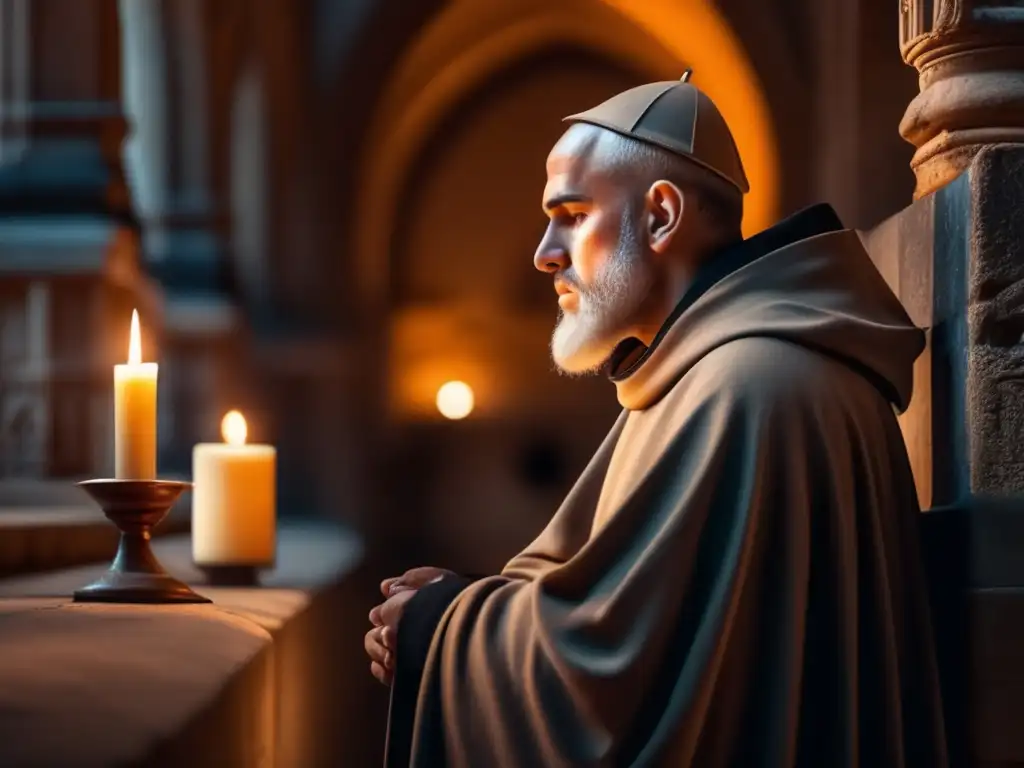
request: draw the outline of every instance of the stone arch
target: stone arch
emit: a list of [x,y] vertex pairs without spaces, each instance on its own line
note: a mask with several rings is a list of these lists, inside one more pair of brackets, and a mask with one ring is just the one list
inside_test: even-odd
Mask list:
[[757,78],[731,28],[709,2],[692,2],[682,8],[669,0],[649,0],[643,4],[625,0],[566,0],[557,4],[512,0],[484,4],[466,0],[459,0],[446,6],[410,47],[384,87],[369,129],[357,185],[358,211],[354,246],[359,294],[371,313],[387,305],[392,246],[391,225],[408,171],[444,116],[465,96],[516,61],[557,43],[591,49],[649,73],[651,79],[675,79],[686,65],[696,69],[695,81],[708,91],[732,125],[753,187],[747,201],[746,231],[754,231],[770,224],[779,212],[779,180],[778,155],[771,117]]

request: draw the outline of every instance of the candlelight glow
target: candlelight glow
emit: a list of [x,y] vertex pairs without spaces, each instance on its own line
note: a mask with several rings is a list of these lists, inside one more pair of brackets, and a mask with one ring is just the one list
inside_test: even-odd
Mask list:
[[234,446],[240,446],[245,444],[247,437],[247,424],[243,415],[238,410],[231,410],[223,417],[221,427],[222,435],[225,442]]
[[436,398],[436,404],[439,412],[446,418],[453,420],[463,419],[471,413],[474,407],[474,391],[463,381],[449,381],[439,388]]
[[130,339],[128,357],[128,363],[135,365],[142,363],[141,338],[139,319],[137,310],[133,309],[130,331]]

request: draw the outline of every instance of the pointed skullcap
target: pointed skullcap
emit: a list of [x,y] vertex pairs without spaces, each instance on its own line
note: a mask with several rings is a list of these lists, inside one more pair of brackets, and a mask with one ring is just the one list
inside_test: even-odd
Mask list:
[[623,92],[586,111],[563,118],[565,122],[588,123],[663,148],[703,167],[727,181],[744,194],[749,191],[749,186],[733,136],[720,112],[708,96],[687,81],[692,71],[688,69],[680,80],[645,84]]

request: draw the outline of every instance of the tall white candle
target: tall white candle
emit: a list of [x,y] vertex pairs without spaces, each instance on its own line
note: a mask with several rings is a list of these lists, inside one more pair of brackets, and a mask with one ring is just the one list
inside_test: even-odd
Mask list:
[[268,566],[274,564],[276,552],[276,449],[271,445],[246,444],[247,426],[244,418],[238,411],[230,411],[222,420],[222,432],[225,442],[197,444],[193,451],[192,543],[194,563],[203,566],[237,565]]
[[130,332],[128,363],[114,365],[114,405],[115,475],[116,479],[156,479],[157,432],[157,397],[158,363],[142,363],[141,336],[137,311],[133,310]]

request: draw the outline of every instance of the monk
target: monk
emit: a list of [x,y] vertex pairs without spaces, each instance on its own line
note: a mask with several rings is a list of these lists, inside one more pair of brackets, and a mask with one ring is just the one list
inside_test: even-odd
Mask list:
[[459,767],[636,766],[863,768],[944,768],[948,764],[933,642],[918,544],[916,491],[896,415],[911,401],[913,364],[925,342],[867,256],[857,236],[826,205],[814,206],[746,240],[741,235],[742,200],[748,186],[732,136],[711,100],[687,81],[641,85],[577,116],[549,155],[543,206],[550,221],[533,263],[552,278],[561,314],[550,345],[554,361],[568,375],[600,373],[610,378],[624,411],[546,529],[498,575],[470,580],[436,568],[416,569],[381,585],[387,599],[371,613],[366,643],[374,675],[392,685],[386,765]]

